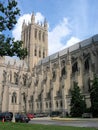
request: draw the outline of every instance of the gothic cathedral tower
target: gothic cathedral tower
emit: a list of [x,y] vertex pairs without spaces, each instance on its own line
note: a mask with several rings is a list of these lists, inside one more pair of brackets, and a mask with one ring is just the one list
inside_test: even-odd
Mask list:
[[26,47],[28,52],[27,58],[25,60],[31,72],[32,70],[32,69],[38,62],[39,61],[44,58],[48,55],[48,28],[46,20],[44,20],[44,23],[40,25],[39,23],[35,23],[35,17],[34,12],[31,17],[31,24],[30,22],[27,26],[24,20],[22,27],[21,39],[23,42],[23,47]]

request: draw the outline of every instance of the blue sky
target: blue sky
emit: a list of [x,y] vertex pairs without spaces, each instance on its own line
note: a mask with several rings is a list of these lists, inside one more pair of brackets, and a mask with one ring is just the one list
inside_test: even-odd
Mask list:
[[46,18],[49,26],[48,30],[49,40],[48,38],[49,46],[49,55],[61,50],[66,47],[70,46],[80,41],[88,38],[98,33],[98,0],[16,0],[18,1],[18,5],[21,11],[21,15],[18,19],[18,22],[13,31],[12,34],[16,39],[20,39],[21,25],[24,18],[26,21],[30,20],[31,13],[34,12],[36,17],[36,20],[43,21],[45,17]]

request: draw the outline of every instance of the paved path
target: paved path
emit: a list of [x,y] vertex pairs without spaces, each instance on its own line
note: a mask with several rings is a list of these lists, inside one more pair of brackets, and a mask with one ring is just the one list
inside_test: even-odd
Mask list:
[[72,118],[74,119],[69,118],[65,118],[65,120],[61,118],[57,118],[59,119],[55,118],[51,119],[52,118],[47,117],[49,118],[45,117],[47,118],[35,118],[28,123],[34,124],[38,124],[53,125],[68,126],[83,127],[93,127],[98,128],[98,119],[90,119],[92,118],[86,119],[82,119]]

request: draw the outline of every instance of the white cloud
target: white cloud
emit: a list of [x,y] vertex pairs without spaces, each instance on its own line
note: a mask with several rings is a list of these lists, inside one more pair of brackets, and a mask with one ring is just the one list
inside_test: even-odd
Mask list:
[[15,27],[13,31],[12,30],[12,34],[15,39],[16,40],[20,40],[21,38],[21,36],[22,24],[25,19],[26,24],[29,24],[27,23],[31,21],[31,14],[25,14],[19,18]]
[[[21,38],[21,36],[22,24],[25,19],[25,23],[28,24],[30,21],[31,23],[31,15],[33,14],[25,14],[19,18],[15,27],[13,31],[12,30],[12,35],[15,39],[16,40],[20,40]],[[44,20],[44,16],[39,12],[38,11],[35,15],[35,22],[43,22]]]
[[[49,55],[61,50],[62,49],[63,49],[72,45],[80,41],[79,39],[75,37],[71,37],[68,41],[65,41],[65,45],[62,41],[63,37],[65,39],[70,33],[71,35],[71,31],[73,30],[70,30],[68,20],[67,18],[63,18],[63,21],[61,22],[57,25],[50,31],[48,33],[48,41],[49,45],[48,43],[49,47],[48,46],[49,50]],[[25,23],[28,24],[28,22],[31,22],[31,14],[25,14],[19,18],[17,23],[13,31],[12,30],[12,34],[15,39],[16,40],[20,40],[21,38],[21,34],[22,24],[25,19]],[[35,22],[43,22],[45,18],[44,17],[40,12],[37,12],[35,15]]]
[[60,25],[59,23],[50,33],[49,31],[49,55],[60,50],[60,48],[63,48],[63,43],[61,42],[62,38],[63,38],[70,34],[71,31],[68,26],[69,26],[68,21],[67,17],[66,19],[65,17],[61,23],[60,21]]
[[40,12],[37,12],[35,16],[35,20],[36,24],[38,22],[43,22],[45,18],[44,17]]
[[80,40],[80,39],[75,37],[71,37],[66,43],[67,44],[63,46],[60,50],[64,49],[73,45],[81,41]]

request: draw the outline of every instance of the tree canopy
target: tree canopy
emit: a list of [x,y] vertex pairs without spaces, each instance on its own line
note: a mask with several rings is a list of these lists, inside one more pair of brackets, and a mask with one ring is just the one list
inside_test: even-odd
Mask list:
[[72,117],[81,117],[84,112],[86,108],[86,104],[83,96],[81,95],[80,90],[80,89],[77,83],[75,82],[72,90],[71,91],[71,105],[70,103],[71,106],[70,113]]
[[0,56],[16,56],[20,58],[20,59],[24,59],[25,58],[27,54],[27,50],[26,48],[22,48],[22,46],[23,42],[18,40],[16,42],[15,39],[8,35],[7,33],[12,30],[17,22],[17,16],[21,15],[20,14],[20,11],[17,6],[19,4],[14,0],[9,0],[5,2],[1,2],[0,0]]

